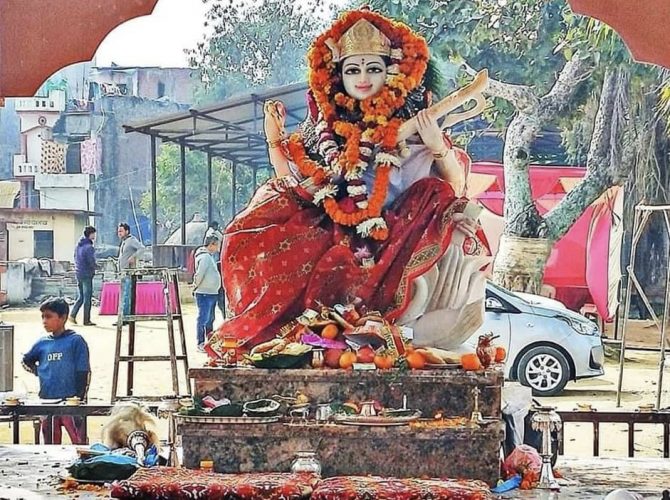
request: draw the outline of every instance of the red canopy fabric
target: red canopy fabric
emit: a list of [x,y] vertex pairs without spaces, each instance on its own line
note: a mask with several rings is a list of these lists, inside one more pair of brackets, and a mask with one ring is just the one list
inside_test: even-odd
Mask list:
[[[556,288],[556,297],[572,309],[579,310],[587,301],[595,304],[601,317],[610,320],[616,307],[615,289],[620,275],[619,258],[621,225],[617,215],[621,212],[622,192],[619,188],[612,188],[581,215],[570,230],[554,246],[545,268],[544,283]],[[581,179],[587,171],[581,167],[545,166],[532,165],[529,169],[532,193],[539,212],[544,215],[557,204],[575,183],[574,179]],[[504,201],[504,180],[503,167],[500,163],[479,162],[472,164],[471,175],[495,176],[496,180],[487,190],[473,197],[489,211],[492,215],[481,219],[486,234],[495,253],[504,222],[502,218]]]
[[115,27],[132,18],[151,14],[158,0],[0,0],[0,98],[33,96],[45,80],[59,69],[77,62],[91,60],[101,42]]
[[569,0],[572,10],[576,13],[595,18],[605,23],[618,32],[637,61],[655,64],[670,68],[670,31],[668,27],[670,23],[670,2],[666,0],[646,0],[642,1],[624,0]]

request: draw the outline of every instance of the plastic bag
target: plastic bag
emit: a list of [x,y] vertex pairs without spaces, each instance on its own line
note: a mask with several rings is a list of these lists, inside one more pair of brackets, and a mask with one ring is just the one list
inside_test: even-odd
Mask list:
[[542,459],[537,450],[531,446],[523,444],[516,447],[512,452],[505,460],[503,464],[503,477],[509,478],[517,474],[523,476],[530,472],[539,474],[542,466]]

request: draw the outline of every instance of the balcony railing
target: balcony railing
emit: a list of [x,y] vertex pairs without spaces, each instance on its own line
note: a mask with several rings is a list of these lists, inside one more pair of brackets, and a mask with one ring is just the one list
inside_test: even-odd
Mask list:
[[86,174],[68,174],[64,173],[52,174],[40,174],[35,175],[35,189],[41,190],[44,189],[81,189],[86,190],[90,189],[90,175]]
[[39,173],[39,165],[32,163],[26,161],[26,155],[14,155],[13,160],[13,173],[14,177],[25,177],[34,176]]

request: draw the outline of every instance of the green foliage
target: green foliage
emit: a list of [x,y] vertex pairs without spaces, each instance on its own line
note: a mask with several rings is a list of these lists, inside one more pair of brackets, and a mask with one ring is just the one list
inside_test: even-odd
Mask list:
[[[549,91],[566,61],[574,57],[588,58],[592,71],[587,81],[581,83],[565,114],[556,117],[556,125],[560,128],[566,149],[571,160],[584,164],[586,159],[593,123],[598,107],[599,91],[606,67],[625,67],[631,74],[632,90],[644,88],[651,82],[658,82],[659,69],[651,66],[634,63],[627,48],[617,33],[599,21],[574,14],[565,0],[548,2],[543,0],[373,0],[371,4],[373,8],[389,16],[402,20],[424,35],[429,42],[432,54],[461,67],[466,64],[477,70],[488,67],[491,77],[504,82],[530,86],[539,97]],[[492,104],[483,115],[493,129],[503,130],[516,111],[510,103],[502,99],[492,99]],[[665,110],[670,121],[670,90],[665,90]],[[466,80],[462,71],[452,84],[461,85]],[[543,162],[544,158],[533,158]]]
[[197,100],[202,101],[221,100],[241,92],[249,92],[259,87],[271,88],[305,80],[306,71],[305,57],[309,44],[333,16],[333,3],[313,0],[299,4],[285,0],[202,0],[210,6],[205,24],[212,30],[208,37],[189,53],[191,66],[198,68],[202,76],[202,86],[197,93]]
[[[180,224],[181,218],[180,205],[181,195],[180,172],[180,147],[174,144],[168,143],[162,145],[157,160],[157,205],[159,226],[168,232],[175,230]],[[186,150],[186,217],[189,221],[197,211],[206,218],[207,212],[207,158],[204,153]],[[214,158],[212,169],[213,218],[224,224],[232,218],[232,167],[229,162]],[[237,166],[237,173],[236,205],[238,210],[247,202],[254,190],[252,168]],[[141,199],[140,206],[148,214],[151,210],[151,193],[147,191]],[[259,172],[257,181],[262,182],[267,178],[267,174]]]

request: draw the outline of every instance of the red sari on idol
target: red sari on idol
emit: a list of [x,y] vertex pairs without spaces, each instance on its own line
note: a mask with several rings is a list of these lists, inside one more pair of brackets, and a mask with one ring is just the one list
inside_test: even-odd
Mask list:
[[[381,311],[390,322],[400,317],[411,300],[411,281],[429,270],[444,254],[451,240],[455,225],[451,216],[464,210],[467,200],[456,196],[451,186],[443,180],[429,176],[432,157],[429,153],[423,155],[422,167],[411,166],[416,161],[406,161],[396,177],[396,185],[402,192],[386,208],[384,215],[390,234],[386,241],[371,243],[352,236],[352,231],[332,222],[323,210],[310,202],[311,197],[300,188],[295,177],[287,176],[270,180],[259,188],[248,205],[225,230],[221,254],[221,266],[224,287],[233,316],[225,321],[218,332],[219,337],[234,336],[248,348],[277,336],[281,327],[293,320],[308,308],[323,304],[329,306],[349,303],[355,298],[360,298],[369,310]],[[488,246],[480,231],[474,241],[466,239],[467,253],[488,253]],[[459,161],[467,170],[470,160],[462,150],[456,150]]]

